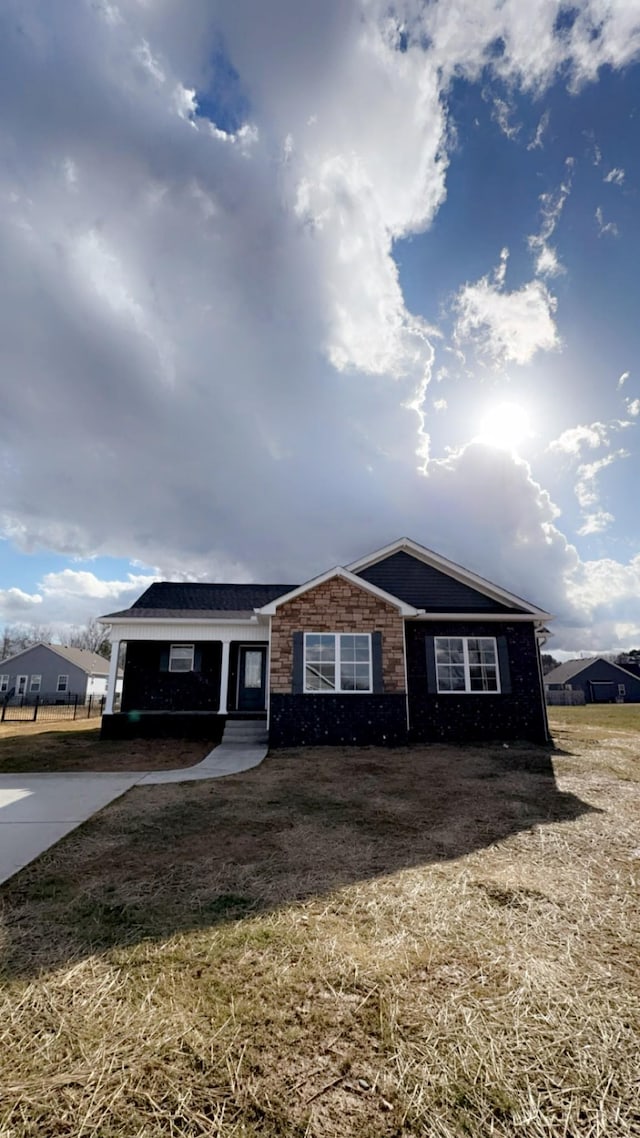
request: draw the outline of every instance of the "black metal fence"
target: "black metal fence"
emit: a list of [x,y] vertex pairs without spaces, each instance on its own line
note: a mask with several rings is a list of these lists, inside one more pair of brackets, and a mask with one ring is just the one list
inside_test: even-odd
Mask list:
[[15,723],[72,721],[82,719],[100,718],[104,710],[106,697],[89,696],[86,701],[77,696],[69,698],[65,703],[47,701],[37,696],[32,697],[24,696],[7,700],[1,704],[0,723]]

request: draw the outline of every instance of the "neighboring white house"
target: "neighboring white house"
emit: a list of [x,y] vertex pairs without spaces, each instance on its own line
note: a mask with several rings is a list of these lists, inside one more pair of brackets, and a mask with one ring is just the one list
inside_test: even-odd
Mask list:
[[[8,699],[34,701],[36,697],[42,702],[55,703],[65,703],[76,698],[85,703],[91,697],[98,699],[106,695],[110,662],[98,654],[88,650],[45,643],[38,643],[0,662],[0,703]],[[122,690],[122,675],[116,679],[116,695]]]

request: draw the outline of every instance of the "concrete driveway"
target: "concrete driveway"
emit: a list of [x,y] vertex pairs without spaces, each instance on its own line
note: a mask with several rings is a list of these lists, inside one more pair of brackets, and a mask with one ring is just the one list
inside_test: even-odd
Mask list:
[[260,764],[267,753],[267,746],[244,746],[238,742],[218,746],[198,764],[186,769],[152,772],[36,774],[0,774],[0,883],[6,880],[108,804],[136,785],[155,785],[217,778],[249,769]]

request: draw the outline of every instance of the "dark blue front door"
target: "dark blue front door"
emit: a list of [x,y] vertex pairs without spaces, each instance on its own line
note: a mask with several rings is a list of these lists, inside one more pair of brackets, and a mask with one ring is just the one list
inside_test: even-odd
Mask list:
[[266,681],[266,647],[241,646],[239,653],[238,693],[238,710],[247,711],[260,711],[265,710]]

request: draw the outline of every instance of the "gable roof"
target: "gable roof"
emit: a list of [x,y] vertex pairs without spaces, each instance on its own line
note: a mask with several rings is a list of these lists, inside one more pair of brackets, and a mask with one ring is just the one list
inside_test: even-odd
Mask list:
[[462,584],[488,597],[509,609],[533,615],[542,620],[551,620],[551,614],[528,601],[512,593],[406,537],[404,537],[351,563],[346,567],[353,573],[358,573],[399,552],[405,552],[427,565],[445,574]]
[[116,619],[156,619],[169,618],[214,619],[218,617],[226,619],[239,619],[253,617],[255,609],[260,608],[277,596],[291,591],[295,586],[288,584],[241,584],[165,582],[155,582],[135,602],[131,608],[107,614],[99,619],[104,622]]
[[273,615],[281,605],[290,601],[329,580],[339,577],[360,589],[366,591],[398,609],[402,615],[411,616],[417,615],[418,610],[400,599],[341,566],[337,566],[291,590],[287,593],[275,598],[258,611],[263,615]]
[[43,642],[37,642],[0,662],[2,666],[18,659],[35,648],[46,648],[68,662],[84,671],[89,675],[108,675],[109,669],[109,661],[104,657],[89,650],[82,649]]
[[543,677],[544,684],[565,684],[595,663],[602,662],[616,669],[623,674],[638,681],[638,676],[619,665],[600,656],[569,660],[557,666]]

